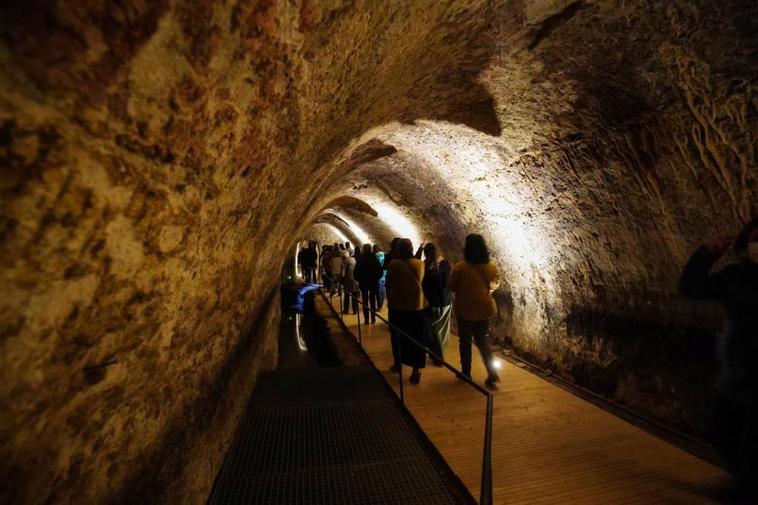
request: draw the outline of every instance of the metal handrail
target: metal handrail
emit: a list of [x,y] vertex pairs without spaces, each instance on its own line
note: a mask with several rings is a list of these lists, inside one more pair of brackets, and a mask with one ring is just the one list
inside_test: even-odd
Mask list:
[[[486,397],[486,413],[480,496],[479,505],[492,505],[492,469],[491,465],[493,408],[493,396],[491,392],[475,382],[435,353],[430,349],[417,341],[405,332],[390,322],[356,296],[352,294],[348,294],[351,298],[370,311],[374,316],[386,324],[389,328],[394,329],[396,333],[427,353],[444,367],[456,374],[458,378]],[[402,347],[398,346],[398,359],[401,369],[399,374],[399,394],[401,402],[405,407],[404,396],[402,365],[400,351]],[[342,289],[338,289],[340,303],[338,312],[340,319],[344,319],[342,315],[343,306],[342,301]],[[361,314],[358,311],[357,315],[359,337],[358,342],[362,349],[362,342],[360,318]],[[338,282],[323,272],[322,275],[332,283]],[[333,294],[330,289],[329,298],[330,304],[334,310],[332,302]],[[327,287],[323,283],[322,288]]]

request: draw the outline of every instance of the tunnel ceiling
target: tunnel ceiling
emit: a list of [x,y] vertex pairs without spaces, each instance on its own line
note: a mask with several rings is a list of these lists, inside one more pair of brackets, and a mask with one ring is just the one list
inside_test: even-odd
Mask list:
[[257,373],[274,365],[276,353],[277,286],[282,265],[296,238],[388,241],[394,236],[434,240],[455,260],[466,232],[484,233],[504,274],[493,337],[565,378],[697,436],[710,369],[698,360],[719,313],[708,305],[695,312],[673,290],[680,265],[697,242],[736,228],[756,210],[758,4],[751,1],[556,0],[371,2],[354,0],[314,1],[126,2],[105,5],[94,2],[8,2],[0,6],[0,217],[3,297],[0,301],[3,459],[0,468],[12,500],[117,502],[171,495],[183,502],[203,501],[214,476],[204,469],[218,462],[240,407]]

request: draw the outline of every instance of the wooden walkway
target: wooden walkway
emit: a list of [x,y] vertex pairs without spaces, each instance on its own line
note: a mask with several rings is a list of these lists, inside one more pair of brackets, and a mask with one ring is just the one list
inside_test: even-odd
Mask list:
[[[720,469],[654,436],[520,367],[504,360],[500,383],[494,401],[493,486],[495,504],[697,504],[730,503],[731,477]],[[475,497],[479,496],[485,403],[484,398],[445,369],[429,366],[423,371],[421,384],[414,386],[405,381],[406,405],[449,464]],[[397,375],[388,371],[392,361],[387,326],[377,321],[376,325],[362,326],[363,346],[374,363],[397,390]],[[445,354],[447,361],[459,367],[458,338],[453,336]],[[480,356],[474,349],[473,378],[482,382],[486,376]],[[356,316],[346,315],[345,324],[357,335]],[[411,370],[403,367],[406,380]]]

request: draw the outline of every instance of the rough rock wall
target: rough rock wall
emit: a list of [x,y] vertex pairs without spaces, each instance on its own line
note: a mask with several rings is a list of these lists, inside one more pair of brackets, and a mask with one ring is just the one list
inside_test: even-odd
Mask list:
[[[0,7],[0,158],[2,162],[2,390],[2,498],[15,502],[97,503],[156,499],[152,493],[178,503],[202,502],[209,486],[232,425],[258,371],[275,363],[275,295],[283,258],[308,209],[308,201],[331,176],[323,166],[363,128],[398,116],[407,121],[426,113],[497,128],[493,114],[474,114],[460,103],[484,104],[490,99],[468,71],[452,87],[441,84],[459,65],[486,63],[486,46],[468,52],[466,42],[484,32],[478,20],[486,18],[478,4],[457,6],[439,1],[399,3],[390,9],[375,2],[191,1],[163,2],[50,2],[7,2]],[[436,93],[413,96],[419,66],[430,67],[423,77]]]
[[[330,190],[375,202],[392,202],[416,223],[417,238],[432,238],[457,259],[462,236],[470,230],[487,235],[507,281],[500,293],[501,319],[493,336],[513,345],[519,353],[602,395],[695,434],[702,434],[708,390],[715,377],[714,335],[722,319],[717,306],[686,301],[675,290],[676,280],[689,253],[700,243],[735,231],[758,209],[755,141],[758,134],[756,103],[757,6],[752,2],[618,2],[615,1],[518,1],[494,10],[495,50],[478,80],[491,95],[500,127],[498,136],[487,135],[464,125],[440,121],[382,125],[362,134],[334,165],[351,176],[334,183]],[[397,150],[354,168],[347,161],[383,143]]]
[[[286,148],[258,136],[278,130],[271,111],[280,99],[273,93],[256,94],[258,89],[282,80],[250,69],[238,49],[243,40],[254,41],[233,26],[243,14],[229,6],[210,9],[201,4],[124,3],[11,3],[2,7],[3,33],[1,86],[3,182],[2,213],[3,296],[2,301],[2,450],[3,498],[16,503],[76,503],[133,502],[164,498],[174,502],[203,501],[257,372],[276,364],[277,280],[268,273],[280,268],[281,259],[269,256],[259,240],[270,199],[260,198],[287,177],[260,177],[259,156],[281,157]],[[266,54],[279,62],[286,60],[281,46],[269,40]],[[288,237],[278,236],[272,246],[287,244]],[[249,109],[262,108],[256,117]]]
[[[510,167],[536,176],[533,183],[540,195],[539,214],[552,230],[547,232],[553,248],[546,266],[532,280],[532,287],[547,279],[547,285],[537,296],[542,308],[529,310],[515,292],[513,342],[520,350],[551,366],[578,383],[691,432],[699,433],[705,419],[706,393],[714,377],[714,331],[721,320],[715,307],[684,301],[674,290],[682,265],[696,245],[723,234],[734,234],[758,207],[758,161],[755,150],[758,127],[756,100],[758,37],[756,29],[758,6],[748,2],[638,2],[563,2],[562,11],[543,12],[525,40],[508,39],[499,63],[485,75],[499,103],[508,104],[510,123],[503,122],[503,140],[519,152]],[[518,311],[540,324],[539,332],[525,333]],[[500,100],[525,93],[532,100]],[[547,111],[551,120],[534,122],[530,118],[544,118]]]
[[[517,349],[574,380],[659,417],[697,430],[710,351],[704,336],[717,324],[717,314],[680,300],[672,289],[676,274],[690,247],[712,233],[736,227],[756,203],[756,6],[751,1],[701,2],[518,0],[500,3],[484,1],[278,1],[8,2],[0,6],[0,220],[2,271],[0,378],[3,498],[29,503],[138,501],[152,494],[179,503],[203,501],[235,419],[257,372],[275,364],[276,285],[294,239],[328,208],[382,240],[406,230],[438,241],[454,256],[466,231],[482,229],[489,239],[508,281],[500,296],[507,311],[500,328]],[[365,199],[377,215],[349,199]]]

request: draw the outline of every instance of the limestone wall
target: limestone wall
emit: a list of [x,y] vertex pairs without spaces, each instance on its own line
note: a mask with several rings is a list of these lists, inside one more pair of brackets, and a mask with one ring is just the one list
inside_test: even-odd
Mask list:
[[0,6],[0,287],[0,470],[3,500],[18,503],[87,503],[151,501],[202,503],[235,420],[259,372],[274,366],[279,276],[294,244],[315,222],[357,241],[364,235],[386,244],[393,236],[434,239],[456,260],[466,232],[485,233],[505,276],[496,338],[512,343],[518,352],[599,393],[697,434],[701,427],[705,391],[714,371],[710,334],[720,323],[715,306],[682,301],[673,288],[682,261],[701,240],[736,229],[756,208],[756,3],[747,1],[555,1],[235,1],[8,2]]

